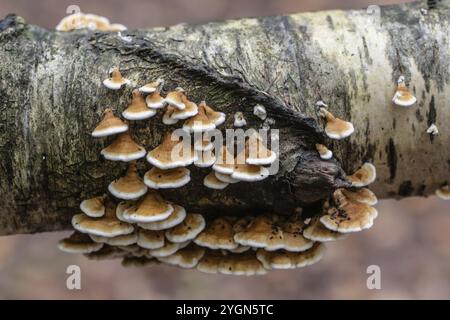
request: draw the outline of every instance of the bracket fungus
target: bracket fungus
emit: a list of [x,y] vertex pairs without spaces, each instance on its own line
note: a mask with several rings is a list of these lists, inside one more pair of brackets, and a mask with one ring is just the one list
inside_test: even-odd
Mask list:
[[146,84],[145,85],[140,87],[138,90],[143,93],[150,93],[159,92],[163,86],[164,84],[164,80],[159,78],[157,80]]
[[136,162],[131,162],[128,167],[126,174],[118,179],[111,182],[108,187],[108,191],[117,198],[125,200],[133,200],[138,198],[144,195],[147,191],[147,187],[139,176],[137,171]]
[[180,109],[175,108],[170,117],[175,120],[184,120],[194,116],[198,114],[198,106],[194,102],[190,101],[186,98],[182,98],[185,105],[185,108],[180,110]]
[[332,158],[333,156],[333,152],[326,147],[325,145],[321,144],[316,144],[315,147],[319,154],[321,159],[328,160]]
[[264,120],[267,118],[267,112],[265,107],[261,105],[257,104],[259,105],[255,105],[253,110],[253,114],[259,118],[259,119]]
[[217,159],[215,163],[212,167],[213,170],[220,173],[230,175],[233,173],[234,169],[234,159],[232,155],[229,151],[226,145],[225,145],[220,148],[219,155],[215,158]]
[[342,120],[336,117],[323,107],[318,110],[321,116],[326,119],[325,133],[329,138],[338,140],[343,139],[351,135],[354,131],[354,127],[352,123]]
[[105,237],[89,234],[90,238],[95,242],[99,243],[103,243],[107,244],[111,246],[129,246],[135,244],[137,241],[137,234],[138,233],[134,232],[132,233],[118,236],[114,237]]
[[213,120],[209,118],[206,114],[206,111],[204,105],[200,104],[198,107],[198,113],[193,117],[185,121],[183,125],[183,129],[187,132],[205,132],[213,130],[217,127],[216,126]]
[[147,96],[145,99],[145,101],[148,107],[152,109],[160,109],[165,107],[166,106],[166,102],[164,98],[161,96],[159,90],[148,95]]
[[[251,156],[248,145],[235,157],[233,171],[231,174],[231,178],[241,181],[251,182],[256,181],[260,181],[266,179],[269,175],[269,170],[261,165],[248,164],[249,160],[254,163],[263,162],[261,163],[266,163],[269,161],[274,161],[274,159],[270,153],[267,153],[267,151],[272,151],[265,149],[266,151],[260,149],[259,151],[263,151],[264,155],[260,155],[256,154]],[[252,156],[255,158],[248,158]],[[257,157],[261,156],[261,158]]]
[[165,257],[172,255],[178,251],[179,250],[189,245],[190,241],[183,242],[179,243],[174,243],[169,241],[165,241],[165,245],[160,248],[156,249],[150,249],[149,252],[150,255],[156,258]]
[[119,118],[115,116],[111,108],[106,108],[103,113],[103,117],[96,127],[92,133],[92,137],[101,137],[108,136],[124,132],[128,130],[128,125]]
[[164,170],[158,168],[158,167],[154,167],[146,172],[144,176],[144,183],[149,187],[155,189],[178,188],[183,186],[190,182],[190,170],[186,168],[176,168]]
[[353,187],[364,187],[374,182],[376,178],[376,169],[374,165],[370,163],[367,162],[359,169],[353,174],[349,176],[347,176],[347,180],[350,181]]
[[327,229],[320,221],[318,218],[315,218],[307,225],[303,231],[303,236],[311,241],[326,242],[336,241],[344,238],[346,235],[345,233],[341,233]]
[[415,96],[410,92],[405,83],[405,79],[404,76],[400,76],[397,83],[397,87],[396,91],[392,100],[395,105],[403,107],[409,107],[415,104],[417,100]]
[[171,106],[177,109],[182,110],[186,108],[186,106],[184,102],[186,98],[184,89],[178,87],[173,91],[171,91],[166,95],[165,102]]
[[81,211],[87,215],[87,216],[97,218],[103,216],[105,212],[105,208],[104,203],[106,196],[100,196],[96,197],[84,200],[80,203],[80,207]]
[[217,172],[214,172],[214,174],[218,180],[219,180],[226,183],[231,184],[238,183],[240,180],[235,179],[230,176],[232,175],[229,175]]
[[125,119],[130,120],[142,120],[150,118],[156,114],[156,110],[154,109],[148,108],[146,103],[143,97],[139,91],[136,89],[132,91],[132,100],[128,107],[124,110],[122,114]]
[[435,193],[438,198],[445,200],[450,200],[450,186],[449,188],[448,184],[437,189]]
[[[215,216],[211,218],[199,214],[189,213],[181,206],[165,200],[158,192],[162,189],[180,188],[191,182],[191,170],[184,168],[193,164],[199,168],[212,167],[212,171],[203,178],[203,186],[215,190],[221,190],[234,183],[260,181],[269,176],[269,166],[276,161],[278,154],[270,149],[261,135],[254,132],[241,144],[230,146],[222,145],[219,151],[213,150],[216,139],[209,131],[215,129],[227,120],[225,114],[214,110],[203,101],[198,106],[188,99],[183,89],[177,88],[164,98],[160,94],[164,81],[159,79],[132,91],[131,102],[121,115],[128,120],[142,120],[154,116],[159,108],[167,107],[162,120],[165,125],[172,125],[183,119],[183,134],[177,135],[169,131],[165,133],[160,145],[148,152],[132,138],[128,123],[115,116],[110,108],[105,109],[102,119],[93,132],[91,136],[100,137],[117,134],[112,143],[100,152],[108,160],[130,162],[125,175],[116,179],[109,184],[108,189],[111,194],[122,201],[116,206],[110,196],[98,196],[84,200],[79,206],[83,213],[72,216],[73,235],[60,241],[58,245],[63,251],[84,253],[90,259],[110,259],[121,258],[124,266],[141,266],[163,263],[184,268],[194,268],[202,272],[236,275],[263,275],[270,269],[287,269],[301,267],[315,263],[322,257],[325,248],[322,243],[343,238],[348,233],[370,228],[378,213],[372,206],[378,202],[375,194],[365,187],[376,179],[376,170],[372,164],[366,163],[352,175],[346,176],[351,185],[350,189],[338,189],[323,202],[322,212],[305,219],[300,212],[294,212],[290,216],[265,213],[255,216]],[[328,120],[324,131],[331,139],[343,139],[354,131],[352,124],[336,118],[324,108],[324,103],[318,104],[320,114]],[[117,89],[130,82],[122,77],[119,70],[111,69],[111,78],[103,81],[108,88]],[[141,179],[138,173],[136,161],[146,156],[146,161],[153,165]],[[263,105],[256,105],[253,113],[267,124],[273,124]],[[333,153],[321,144],[316,144],[316,148],[322,159],[332,159]],[[241,127],[247,124],[242,112],[235,112],[233,126]],[[450,189],[446,186],[437,191],[438,196],[450,198]],[[191,144],[191,132],[195,133]]]
[[169,217],[163,220],[145,223],[138,223],[138,226],[144,229],[149,230],[164,230],[169,229],[178,225],[183,222],[183,221],[186,217],[186,210],[182,207],[178,205],[174,204],[172,204],[173,208],[174,208],[173,212],[169,215]]
[[165,242],[164,239],[164,232],[162,231],[157,231],[141,229],[138,232],[138,234],[137,245],[143,248],[148,249],[158,249],[163,247]]
[[343,233],[358,232],[372,227],[374,219],[376,218],[378,214],[376,209],[366,204],[350,200],[343,194],[341,190],[336,190],[333,195],[334,201],[337,205],[326,209],[327,213],[320,218],[320,222],[327,228],[331,230]]
[[234,124],[233,122],[234,127],[240,128],[246,126],[247,124],[246,120],[242,112],[236,112],[234,116]]
[[175,112],[176,108],[172,106],[168,105],[162,119],[163,124],[167,125],[171,125],[176,124],[179,120],[173,118],[172,115]]
[[161,169],[169,169],[188,166],[198,159],[193,147],[189,145],[183,141],[179,141],[179,138],[173,140],[172,133],[166,133],[161,144],[154,149],[148,152],[147,157],[147,161],[151,164]]
[[197,160],[195,162],[194,160],[194,165],[201,168],[205,168],[213,166],[216,161],[216,158],[212,150],[208,151],[196,151],[197,156]]
[[196,214],[188,213],[185,218],[181,223],[165,232],[165,235],[168,240],[174,243],[180,243],[194,239],[205,227],[205,221],[202,215]]
[[158,260],[165,263],[170,265],[174,265],[183,268],[194,268],[198,263],[205,253],[205,249],[195,245],[190,244],[186,247],[179,250],[171,255],[163,257],[159,257]]
[[149,190],[145,196],[138,201],[136,205],[130,207],[124,210],[123,215],[124,218],[130,221],[137,222],[151,222],[163,220],[170,216],[174,209],[172,205],[168,202],[163,199],[157,192],[153,190]]
[[98,218],[92,218],[84,214],[77,214],[72,217],[72,225],[75,229],[82,233],[86,233],[99,236],[108,237],[114,237],[122,235],[130,234],[134,231],[134,227],[131,225],[122,221],[118,220],[116,216],[116,206],[109,201],[106,205],[105,216]]
[[113,90],[118,90],[122,88],[124,86],[130,84],[130,80],[123,77],[121,73],[117,67],[110,69],[110,77],[104,80],[103,83],[106,88]]
[[89,253],[94,252],[99,250],[103,247],[103,243],[99,243],[93,242],[89,235],[85,234],[75,231],[67,238],[62,239],[58,243],[58,248],[62,251],[69,253]]
[[196,237],[194,241],[197,245],[211,249],[224,249],[228,250],[235,249],[239,246],[234,240],[234,234],[232,220],[226,216],[222,218],[217,218],[207,224],[206,228]]
[[105,159],[113,161],[122,161],[126,162],[136,160],[144,157],[146,153],[145,149],[134,141],[129,132],[125,132],[118,135],[112,143],[107,147],[101,150],[101,154],[103,155]]
[[301,252],[275,251],[270,252],[263,249],[259,249],[256,254],[257,259],[263,264],[264,268],[269,269],[290,269],[303,267],[311,265],[319,261],[323,256],[325,252],[325,245],[321,243],[316,243],[313,247],[305,251]]
[[56,30],[66,32],[74,30],[85,29],[96,30],[105,32],[106,31],[114,32],[123,31],[127,29],[124,25],[116,23],[112,24],[106,17],[99,16],[94,14],[86,14],[79,12],[72,14],[65,17],[60,21],[56,27]]
[[200,106],[204,108],[206,116],[207,116],[210,121],[217,127],[225,122],[226,118],[226,116],[224,113],[216,111],[214,109],[207,105],[205,101],[200,102]]
[[226,188],[229,184],[225,182],[218,179],[215,173],[216,172],[211,172],[207,175],[206,175],[203,181],[204,186],[209,187],[207,188],[218,190],[222,190]]
[[205,254],[197,265],[197,270],[206,273],[218,273],[230,275],[244,275],[249,276],[266,274],[266,271],[260,261],[256,257],[255,252],[251,251],[237,254],[235,253],[224,253],[223,251],[213,250],[207,250]]
[[344,189],[340,189],[345,197],[353,201],[369,205],[369,206],[373,206],[377,204],[378,200],[376,196],[370,189],[366,188],[359,188],[361,189],[352,190]]
[[431,124],[427,129],[426,132],[432,135],[437,135],[439,132],[438,128],[435,124]]
[[273,163],[276,159],[276,153],[267,148],[260,135],[255,132],[250,136],[246,142],[246,150],[248,150],[248,154],[245,160],[247,164],[252,165],[269,165]]

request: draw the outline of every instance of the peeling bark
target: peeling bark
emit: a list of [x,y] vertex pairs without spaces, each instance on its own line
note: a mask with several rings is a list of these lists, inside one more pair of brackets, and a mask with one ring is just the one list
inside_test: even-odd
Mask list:
[[[218,192],[202,187],[202,179],[210,170],[192,168],[193,181],[183,188],[163,192],[164,196],[192,210],[210,214],[239,213],[247,214],[269,210],[286,214],[301,206],[309,215],[335,189],[346,185],[345,172],[351,173],[365,161],[372,161],[378,169],[378,177],[373,189],[381,197],[400,197],[431,194],[438,187],[447,182],[450,162],[449,129],[445,120],[449,118],[450,68],[449,9],[436,7],[425,15],[419,10],[426,5],[420,2],[407,5],[383,7],[379,15],[360,11],[333,11],[210,23],[203,25],[187,25],[125,32],[132,40],[126,43],[118,34],[81,31],[66,33],[49,31],[27,24],[19,17],[9,16],[0,22],[0,234],[47,231],[65,228],[82,199],[105,192],[109,182],[123,173],[126,164],[102,160],[99,153],[112,139],[93,139],[90,134],[105,107],[110,106],[120,113],[130,101],[132,86],[118,92],[107,90],[101,83],[111,66],[119,66],[125,75],[137,86],[160,77],[166,80],[168,90],[181,85],[195,102],[206,99],[208,103],[228,115],[224,128],[232,128],[234,112],[243,111],[248,123],[247,128],[269,126],[280,131],[280,172],[265,181],[251,184],[238,183]],[[324,100],[332,113],[353,123],[357,131],[349,138],[338,142],[325,138],[315,102]],[[133,135],[149,150],[158,145],[167,127],[162,124],[160,111],[156,117],[132,125]],[[404,75],[419,104],[409,109],[394,107],[390,103],[399,75]],[[325,143],[337,157],[329,161],[320,160],[314,147],[315,143]],[[265,123],[252,114],[255,104],[263,104],[269,113]],[[432,122],[438,126],[439,134],[433,138],[425,131]],[[150,166],[142,160],[138,166],[143,174]]]

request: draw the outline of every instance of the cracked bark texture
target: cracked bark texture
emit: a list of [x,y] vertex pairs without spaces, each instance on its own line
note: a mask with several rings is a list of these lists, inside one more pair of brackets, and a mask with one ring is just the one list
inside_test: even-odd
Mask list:
[[[182,86],[193,101],[207,100],[210,105],[227,114],[227,122],[220,128],[231,128],[235,111],[243,111],[250,128],[269,127],[280,130],[280,171],[263,182],[234,184],[221,191],[213,191],[202,186],[202,179],[210,171],[191,167],[192,183],[180,189],[163,191],[164,197],[195,211],[207,214],[252,214],[269,210],[288,215],[301,206],[307,214],[313,214],[323,200],[335,189],[346,185],[344,172],[351,173],[366,161],[374,162],[379,175],[372,189],[381,197],[427,196],[448,180],[450,163],[449,130],[446,121],[449,117],[450,77],[449,11],[444,4],[424,14],[420,9],[425,7],[424,1],[413,4],[385,7],[379,11],[332,11],[229,21],[124,32],[131,42],[116,33],[80,31],[66,33],[50,31],[26,24],[20,17],[9,16],[0,23],[0,234],[57,230],[66,228],[82,199],[105,192],[108,183],[125,172],[126,164],[102,160],[99,153],[112,139],[93,139],[90,134],[106,106],[112,106],[119,114],[130,101],[132,86],[120,91],[107,90],[101,83],[111,66],[119,66],[135,87],[161,76],[166,80],[166,90]],[[326,101],[332,113],[353,123],[357,131],[349,138],[333,142],[324,136],[316,104],[318,100]],[[130,125],[135,138],[149,150],[158,145],[166,128],[161,122],[162,111],[156,117]],[[408,109],[391,106],[391,100],[399,75],[403,75],[418,99],[418,105]],[[313,146],[317,142],[326,144],[335,153],[335,159],[327,162],[319,158]],[[252,114],[255,104],[265,105],[269,118],[263,122]],[[425,132],[432,122],[438,126],[439,134],[433,137]],[[139,167],[142,174],[151,166],[140,160]]]

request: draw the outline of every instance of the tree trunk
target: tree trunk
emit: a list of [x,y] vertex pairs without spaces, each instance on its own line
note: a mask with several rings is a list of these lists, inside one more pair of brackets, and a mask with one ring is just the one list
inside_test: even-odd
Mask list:
[[[280,171],[262,182],[234,184],[219,192],[202,187],[202,179],[210,170],[191,168],[192,183],[182,188],[163,192],[164,197],[195,211],[212,214],[261,212],[267,210],[288,214],[300,206],[310,213],[338,187],[348,186],[344,173],[350,174],[367,160],[377,166],[378,176],[372,188],[379,197],[427,196],[447,181],[450,165],[450,129],[446,122],[450,117],[449,101],[450,95],[450,14],[445,2],[426,13],[419,9],[427,7],[423,1],[411,4],[386,7],[376,10],[318,12],[162,28],[115,33],[80,31],[66,33],[49,31],[27,24],[19,17],[10,15],[0,22],[0,234],[57,230],[66,228],[81,199],[104,193],[110,181],[123,174],[126,164],[102,160],[100,152],[112,139],[94,139],[89,135],[107,105],[119,113],[129,104],[132,88],[160,77],[166,80],[166,89],[182,86],[193,101],[205,100],[216,109],[226,113],[227,120],[223,128],[232,128],[235,111],[243,111],[250,128],[268,127],[280,130]],[[350,138],[334,142],[324,136],[316,103],[324,100],[333,114],[353,123],[356,130]],[[168,127],[161,123],[161,112],[152,119],[131,124],[133,136],[149,150],[157,146]],[[410,108],[393,107],[391,101],[399,75],[404,75],[419,103]],[[133,84],[124,90],[110,91],[101,84],[112,66],[118,66]],[[325,143],[334,153],[335,159],[322,161],[315,150],[315,143]],[[257,103],[266,107],[269,116],[264,122],[252,114]],[[439,134],[434,137],[425,131],[433,122],[439,127]],[[143,173],[151,166],[140,160],[139,171]]]

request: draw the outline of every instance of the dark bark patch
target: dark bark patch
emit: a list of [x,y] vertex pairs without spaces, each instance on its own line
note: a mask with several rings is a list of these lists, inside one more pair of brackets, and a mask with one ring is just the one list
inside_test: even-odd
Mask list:
[[394,180],[396,175],[397,165],[397,157],[395,145],[394,140],[390,137],[389,142],[387,148],[387,156],[389,171],[389,181],[392,183]]
[[402,196],[403,197],[411,196],[414,190],[411,181],[408,180],[401,183],[398,190],[398,195]]
[[333,30],[335,29],[333,20],[331,16],[329,15],[327,15],[326,19],[329,27],[332,31]]

